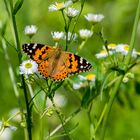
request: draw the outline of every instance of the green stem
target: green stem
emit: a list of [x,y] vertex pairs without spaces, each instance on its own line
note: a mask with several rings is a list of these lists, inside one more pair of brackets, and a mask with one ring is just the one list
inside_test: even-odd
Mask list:
[[87,40],[83,40],[79,47],[78,48],[77,54],[78,54],[85,44]]
[[96,34],[99,35],[100,39],[102,40],[103,44],[104,45],[108,55],[108,57],[111,63],[115,65],[115,63],[110,53],[108,48],[108,44],[107,40],[104,39],[102,32],[100,32]]
[[[31,85],[28,81],[27,84],[27,86],[29,90],[31,98],[33,102],[35,107],[35,110],[38,114],[39,110],[37,104],[36,98],[34,98],[34,93]],[[25,78],[28,79],[29,78],[28,75],[25,75]],[[28,103],[30,106],[31,102],[31,101],[29,101]]]
[[103,88],[106,89],[110,87],[118,80],[120,76],[116,77]]
[[[102,127],[100,140],[104,140],[105,132],[106,132],[107,124],[108,119],[112,105],[117,94],[117,90],[118,91],[122,81],[124,77],[124,75],[121,75],[115,85],[111,92],[109,102],[107,103],[107,107],[105,115],[103,122],[103,126]],[[138,6],[135,19],[133,28],[132,35],[130,42],[130,46],[129,50],[128,55],[127,54],[124,64],[125,62],[124,70],[127,71],[129,63],[130,63],[133,49],[134,48],[134,44],[136,36],[137,31],[137,27],[140,15],[140,0],[139,1]]]
[[15,15],[12,14],[13,8],[13,1],[12,0],[8,1],[10,2],[10,9],[12,21],[13,30],[15,38],[15,42],[17,49],[18,53],[19,63],[23,62],[21,60],[22,55],[20,45],[18,33],[17,28],[16,22]]
[[62,116],[58,110],[54,102],[53,98],[51,98],[52,103],[55,110],[60,120],[66,135],[69,137],[67,138],[71,140],[70,134],[69,133],[66,129],[65,126],[65,122],[62,117]]
[[119,88],[124,76],[122,74],[121,76],[115,85],[115,86],[112,90],[112,91],[108,104],[107,102],[107,106],[105,114],[103,121],[102,129],[101,132],[101,136],[100,140],[104,140],[105,133],[107,126],[107,122],[110,112],[112,105],[117,94],[117,92]]
[[65,29],[66,35],[66,46],[65,50],[66,52],[68,48],[69,40],[68,35],[70,26],[72,19],[69,19],[67,29]]
[[90,127],[90,140],[93,140],[94,138],[94,126],[92,122],[91,116],[90,112],[91,114],[92,106],[92,102],[87,112],[87,114],[90,126],[89,129]]
[[[75,21],[74,24],[72,31],[72,35],[73,34],[77,24],[80,16],[83,10],[84,6],[85,0],[82,2],[81,1],[81,5],[80,12]],[[71,37],[72,37],[72,36],[71,35]],[[70,39],[71,41],[71,38]]]
[[4,38],[2,38],[2,46],[5,54],[5,58],[8,64],[8,68],[11,81],[11,83],[12,83],[15,94],[16,98],[17,97],[20,109],[21,109],[21,113],[22,111],[20,97],[17,87],[15,78],[14,77],[14,72],[12,66],[10,62],[10,60],[7,50],[7,46]]
[[103,81],[100,92],[101,99],[102,101],[103,91],[105,89],[105,85],[107,81],[110,77],[112,74],[112,72],[108,73],[106,74],[108,75],[106,75],[104,80]]
[[[81,108],[79,108],[74,112],[65,120],[64,125],[67,123],[81,111]],[[62,124],[61,124],[57,126],[50,134],[47,138],[48,140],[48,138],[53,136],[56,132],[60,130],[63,126]]]
[[[27,114],[26,119],[28,134],[28,139],[31,140],[32,140],[32,129],[31,122],[32,124],[31,119],[31,112],[28,102],[28,95],[25,82],[24,77],[25,76],[21,75],[21,79],[23,87],[24,94],[26,106]],[[18,34],[16,22],[15,15],[13,15],[13,1],[11,0],[9,1],[10,7],[10,12],[12,23],[13,29],[15,40],[16,47],[18,52],[19,64],[22,62],[21,59],[22,55],[20,47],[20,44]]]
[[134,46],[136,37],[137,29],[139,21],[140,15],[140,0],[139,1],[136,13],[136,15],[133,28],[132,34],[130,42],[130,46],[128,54],[125,61],[125,65],[124,70],[127,70],[129,64],[131,60],[132,53]]
[[107,108],[107,104],[105,104],[105,105],[99,119],[94,129],[94,139],[95,137],[96,132],[102,121]]
[[31,112],[28,101],[28,94],[26,89],[26,85],[23,75],[22,78],[22,82],[24,94],[26,106],[27,113],[26,120],[27,127],[28,133],[28,139],[31,140],[32,140],[32,123],[31,116]]
[[[85,45],[89,38],[86,38],[86,39],[82,41],[82,42],[78,48],[78,50],[77,55],[83,47]],[[92,25],[90,30],[93,31],[94,27],[93,25]]]

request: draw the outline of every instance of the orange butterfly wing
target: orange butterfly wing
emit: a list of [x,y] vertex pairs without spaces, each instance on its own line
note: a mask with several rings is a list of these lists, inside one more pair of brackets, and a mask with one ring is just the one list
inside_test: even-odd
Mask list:
[[60,81],[65,79],[68,75],[77,73],[87,71],[89,71],[91,68],[92,67],[90,63],[81,57],[72,53],[61,51],[61,49],[52,48],[52,47],[46,45],[38,44],[30,43],[32,44],[24,44],[23,47],[23,51],[29,55],[31,59],[32,59],[38,63],[38,70],[42,76],[43,76],[46,78],[50,77],[52,79],[56,81]]

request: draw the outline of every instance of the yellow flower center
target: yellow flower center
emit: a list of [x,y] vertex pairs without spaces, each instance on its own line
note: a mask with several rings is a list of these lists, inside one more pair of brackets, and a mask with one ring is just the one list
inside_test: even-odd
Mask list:
[[105,50],[103,50],[99,53],[103,54],[107,54],[107,51]]
[[63,9],[65,6],[64,2],[60,2],[62,3],[56,3],[57,10],[58,9]]
[[88,74],[87,76],[86,74],[86,79],[90,81],[94,79],[96,76],[95,74]]
[[108,46],[109,49],[115,49],[116,48],[116,44],[112,43],[111,42]]
[[124,48],[124,50],[128,51],[129,50],[129,46],[127,45],[125,45]]
[[25,64],[25,68],[29,69],[30,68],[32,67],[32,63],[29,62]]

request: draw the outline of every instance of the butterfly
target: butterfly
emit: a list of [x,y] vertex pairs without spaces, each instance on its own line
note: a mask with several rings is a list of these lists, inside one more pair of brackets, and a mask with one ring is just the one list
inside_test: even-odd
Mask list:
[[69,75],[81,72],[89,71],[92,67],[92,65],[86,60],[79,56],[69,52],[65,51],[62,50],[62,47],[56,47],[56,48],[46,45],[34,43],[29,43],[31,44],[23,44],[22,47],[23,51],[28,55],[30,56],[30,58],[38,63],[38,70],[39,72],[43,77],[52,79],[55,81],[61,81],[68,77],[68,75]]

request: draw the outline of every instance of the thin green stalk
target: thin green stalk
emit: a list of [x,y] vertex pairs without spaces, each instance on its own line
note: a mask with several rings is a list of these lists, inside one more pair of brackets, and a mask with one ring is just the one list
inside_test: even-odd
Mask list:
[[60,11],[62,12],[62,14],[64,21],[64,25],[65,23],[64,29],[66,33],[66,43],[65,52],[68,48],[67,44],[68,36],[68,27],[66,19],[64,14],[64,10]]
[[32,140],[32,124],[31,115],[31,111],[29,105],[28,98],[28,94],[26,89],[26,85],[23,75],[22,77],[22,82],[24,94],[26,106],[27,113],[26,120],[27,127],[28,133],[28,139],[31,140]]
[[52,88],[53,82],[52,80],[50,84],[49,85],[48,80],[46,80],[46,83],[48,87],[48,89],[46,92],[44,88],[40,86],[45,93],[45,97],[44,101],[43,110],[44,111],[42,115],[41,114],[40,128],[40,140],[43,140],[44,136],[44,124],[45,118],[44,120],[44,115],[46,111],[45,112],[46,105],[47,97],[52,95]]
[[79,47],[78,48],[77,54],[78,54],[85,44],[87,40],[83,40]]
[[2,46],[5,54],[5,58],[8,64],[8,69],[11,81],[11,83],[12,83],[15,94],[15,96],[16,96],[18,100],[19,106],[21,108],[20,96],[17,88],[16,81],[14,77],[14,72],[12,66],[10,62],[9,56],[7,50],[7,46],[4,38],[2,38]]
[[[83,47],[85,45],[89,38],[86,38],[86,39],[82,41],[82,42],[78,48],[78,50],[77,55]],[[93,31],[94,27],[93,25],[92,25],[90,30]]]
[[[32,140],[32,129],[31,122],[32,124],[31,119],[31,112],[28,102],[28,95],[25,82],[24,77],[25,76],[21,75],[21,79],[23,87],[24,94],[26,106],[27,114],[26,119],[28,134],[28,139],[31,140]],[[22,55],[20,47],[20,44],[18,34],[16,22],[15,15],[13,15],[13,1],[11,0],[9,1],[10,7],[10,12],[12,23],[13,33],[14,31],[15,42],[18,53],[19,64],[21,63],[21,59]]]
[[67,29],[65,29],[66,35],[66,46],[65,51],[67,51],[69,42],[68,38],[69,40],[68,35],[70,26],[72,19],[69,19]]
[[[82,2],[81,1],[81,6],[79,14],[74,23],[73,29],[72,30],[72,34],[73,34],[77,24],[80,16],[83,10],[84,6],[85,0]],[[73,36],[71,36],[70,41],[72,37]]]
[[13,30],[15,39],[15,43],[18,53],[19,63],[21,64],[22,61],[21,60],[22,55],[21,51],[19,38],[18,34],[16,21],[15,17],[16,16],[12,14],[13,10],[13,0],[11,0],[9,1],[10,5],[10,10],[11,14],[10,12],[12,20],[12,24],[13,28],[12,26]]
[[112,72],[111,72],[109,73],[108,73],[103,81],[100,92],[101,99],[102,101],[103,91],[105,89],[105,85],[107,81],[112,74]]
[[[27,86],[29,90],[31,97],[33,100],[32,100],[34,104],[35,108],[35,110],[38,114],[39,111],[37,105],[36,99],[34,97],[34,93],[31,85],[28,81],[27,84]],[[25,75],[25,78],[28,79],[28,75]],[[29,102],[29,106],[30,104],[32,102]]]
[[92,102],[91,104],[88,111],[87,110],[87,114],[90,126],[89,129],[90,127],[90,140],[93,140],[94,138],[94,127],[91,117],[91,113],[90,115],[92,108]]
[[107,104],[105,104],[105,105],[99,119],[94,129],[94,139],[95,137],[96,132],[102,121],[107,108]]
[[126,58],[125,63],[124,70],[127,70],[129,64],[131,60],[132,53],[134,46],[136,37],[137,29],[139,21],[140,15],[140,0],[139,1],[136,13],[136,15],[133,28],[132,33],[131,39],[130,42],[130,46],[128,54]]
[[69,19],[68,24],[67,22],[64,14],[64,10],[62,10],[62,14],[64,21],[65,25],[64,29],[66,34],[66,44],[65,51],[67,51],[68,47],[68,41],[69,43],[68,38],[68,34],[71,23],[72,19]]
[[108,48],[108,44],[107,40],[105,40],[102,34],[102,32],[100,32],[95,34],[99,35],[100,39],[102,40],[103,44],[104,45],[108,55],[108,57],[111,63],[115,65],[114,59],[113,61],[111,54],[110,56],[110,53]]
[[120,76],[116,77],[103,88],[106,89],[110,87],[118,80]]
[[[105,115],[103,122],[103,126],[102,127],[100,140],[104,140],[105,132],[106,132],[107,124],[108,119],[112,105],[116,96],[122,81],[124,77],[124,75],[121,75],[120,78],[119,78],[111,92],[109,102],[107,103],[107,107]],[[139,0],[138,5],[138,6],[135,19],[133,28],[132,35],[130,42],[130,46],[129,50],[128,55],[127,54],[124,64],[125,62],[124,70],[127,71],[129,63],[130,63],[133,49],[134,48],[134,44],[136,36],[137,31],[137,27],[140,15],[140,0]]]
[[63,128],[65,132],[68,137],[68,139],[72,140],[71,139],[69,132],[66,130],[65,126],[65,122],[62,117],[62,116],[59,111],[58,111],[53,99],[52,97],[51,99],[52,103],[55,110],[62,124]]
[[[64,125],[67,123],[81,111],[81,108],[79,108],[74,112],[65,120]],[[50,134],[47,138],[48,140],[48,138],[53,136],[56,132],[60,130],[63,126],[62,124],[61,124],[57,126]]]
[[107,122],[110,112],[112,105],[117,94],[117,92],[120,86],[124,76],[122,74],[121,76],[115,85],[115,86],[112,90],[109,101],[107,104],[107,106],[105,114],[103,121],[103,123],[101,131],[101,136],[100,140],[104,140],[104,138],[107,126]]

